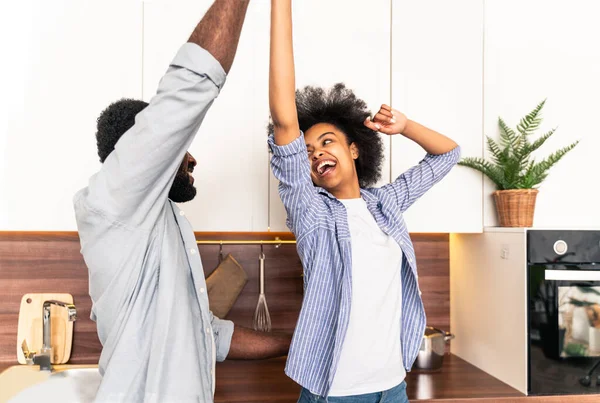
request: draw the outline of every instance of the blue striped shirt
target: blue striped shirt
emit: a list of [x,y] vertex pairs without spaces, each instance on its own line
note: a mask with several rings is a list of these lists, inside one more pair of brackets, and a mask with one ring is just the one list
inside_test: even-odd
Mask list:
[[[287,225],[296,237],[298,253],[304,267],[304,299],[288,357],[285,372],[292,379],[313,393],[324,396],[328,395],[335,375],[349,321],[351,302],[352,269],[350,232],[345,208],[341,202],[323,188],[314,186],[304,137],[302,133],[295,141],[283,146],[275,145],[273,135],[268,139],[273,155],[271,164],[275,177],[280,180],[279,193],[287,212]],[[427,154],[421,162],[401,175],[392,183],[379,188],[361,189],[361,195],[380,228],[397,241],[403,252],[403,261],[401,270],[402,286],[401,345],[405,369],[409,372],[420,348],[426,322],[426,318],[417,281],[418,277],[414,249],[402,213],[436,183],[444,177],[457,162],[460,156],[460,147],[449,152],[441,155]]]

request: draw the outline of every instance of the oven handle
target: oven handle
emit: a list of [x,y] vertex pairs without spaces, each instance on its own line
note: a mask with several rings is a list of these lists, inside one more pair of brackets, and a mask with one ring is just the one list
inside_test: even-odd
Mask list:
[[596,271],[572,270],[545,270],[545,280],[554,280],[559,281],[563,280],[568,281],[600,281],[600,270]]

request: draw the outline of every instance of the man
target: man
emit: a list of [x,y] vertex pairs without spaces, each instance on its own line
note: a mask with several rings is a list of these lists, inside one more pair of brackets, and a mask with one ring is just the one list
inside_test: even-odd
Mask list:
[[187,151],[206,113],[222,87],[233,61],[249,0],[216,0],[177,54],[160,83],[157,94],[148,105],[140,101],[123,100],[109,106],[98,119],[98,150],[103,166],[90,180],[89,185],[74,196],[74,203],[82,253],[89,270],[90,294],[93,302],[92,317],[97,323],[98,334],[103,347],[99,365],[103,379],[97,394],[97,401],[152,402],[209,402],[213,400],[215,360],[265,358],[287,354],[291,337],[258,333],[213,316],[210,312],[201,262],[191,225],[175,203],[189,201],[196,195],[191,174],[196,163]]

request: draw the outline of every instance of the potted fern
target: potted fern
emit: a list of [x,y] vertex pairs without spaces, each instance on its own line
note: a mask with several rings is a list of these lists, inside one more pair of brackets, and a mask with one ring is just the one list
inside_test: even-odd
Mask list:
[[540,148],[555,132],[556,127],[533,141],[529,141],[542,122],[541,113],[546,101],[540,103],[527,115],[520,122],[517,126],[517,131],[511,129],[500,117],[498,121],[500,132],[500,139],[499,144],[487,135],[487,146],[491,154],[491,162],[481,158],[464,158],[458,164],[480,171],[493,181],[497,188],[493,194],[501,227],[532,227],[536,199],[538,192],[537,188],[546,178],[550,169],[579,143],[578,141],[558,150],[538,163],[532,157],[532,153]]

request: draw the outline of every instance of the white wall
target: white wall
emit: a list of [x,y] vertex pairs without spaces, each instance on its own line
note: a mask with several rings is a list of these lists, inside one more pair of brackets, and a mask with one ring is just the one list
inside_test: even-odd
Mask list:
[[[561,227],[600,228],[600,187],[597,179],[600,169],[597,154],[600,149],[600,125],[597,120],[600,109],[600,23],[600,3],[596,0],[485,0],[485,33],[484,132],[493,137],[498,137],[497,120],[499,115],[513,127],[543,99],[547,98],[542,131],[558,126],[558,130],[539,151],[542,157],[580,138],[581,143],[553,168],[547,180],[540,186],[533,227]],[[495,207],[490,193],[495,189],[487,180],[484,189],[484,226],[497,226]]]

